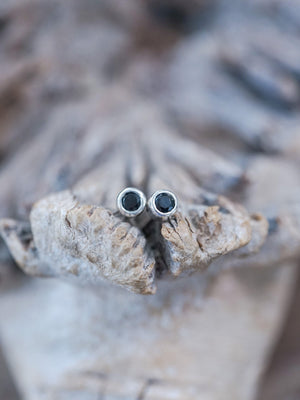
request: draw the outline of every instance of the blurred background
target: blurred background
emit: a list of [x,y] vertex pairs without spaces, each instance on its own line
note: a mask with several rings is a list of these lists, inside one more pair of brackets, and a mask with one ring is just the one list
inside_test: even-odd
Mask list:
[[[68,107],[78,105],[86,108],[98,94],[105,96],[117,87],[153,102],[161,109],[166,119],[180,132],[242,166],[255,154],[263,154],[268,157],[279,154],[299,167],[300,155],[300,2],[296,0],[127,0],[0,0],[0,166],[2,170],[17,157],[23,157],[18,150],[58,122],[53,116],[57,109],[67,113]],[[300,283],[298,282],[291,306],[261,384],[258,400],[300,400]],[[9,369],[0,348],[0,400],[19,400]],[[3,263],[0,286],[6,285],[12,263],[2,245],[1,259]],[[60,184],[65,187],[69,182],[68,171],[62,171]]]

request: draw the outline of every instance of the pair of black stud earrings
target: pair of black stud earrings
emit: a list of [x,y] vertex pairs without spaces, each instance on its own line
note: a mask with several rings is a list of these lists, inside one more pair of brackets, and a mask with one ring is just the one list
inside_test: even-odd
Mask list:
[[156,217],[163,218],[169,217],[176,212],[178,202],[176,196],[172,192],[165,190],[160,190],[155,192],[150,198],[147,203],[145,195],[142,191],[132,187],[128,187],[120,192],[117,198],[117,206],[121,214],[127,217],[135,217],[142,214],[148,203],[148,208],[152,215]]

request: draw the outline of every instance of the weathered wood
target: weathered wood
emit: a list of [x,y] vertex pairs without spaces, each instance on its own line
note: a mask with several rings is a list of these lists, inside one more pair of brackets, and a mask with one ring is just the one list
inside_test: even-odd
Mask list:
[[[70,1],[42,0],[17,2],[9,0],[0,4],[0,57],[5,61],[0,82],[1,150],[0,193],[1,241],[0,332],[4,350],[22,394],[28,400],[59,399],[170,399],[253,400],[270,352],[280,329],[293,289],[296,274],[295,265],[300,252],[300,200],[298,112],[300,96],[298,54],[294,51],[299,45],[298,5],[270,0],[262,2],[154,1]],[[167,221],[152,220],[145,226],[121,216],[116,209],[116,196],[125,186],[135,186],[143,190],[148,198],[155,190],[165,188],[175,192],[179,200],[179,211]],[[30,277],[16,273],[11,256]]]

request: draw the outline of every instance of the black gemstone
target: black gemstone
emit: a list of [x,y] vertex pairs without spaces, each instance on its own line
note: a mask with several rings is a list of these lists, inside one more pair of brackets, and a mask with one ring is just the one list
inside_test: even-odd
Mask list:
[[133,192],[129,192],[125,193],[122,199],[122,205],[125,210],[131,212],[137,211],[141,205],[141,201],[140,197],[137,193]]
[[159,211],[162,213],[168,213],[172,211],[174,209],[175,205],[175,200],[173,196],[168,193],[161,193],[157,195],[155,199],[155,205],[158,211]]

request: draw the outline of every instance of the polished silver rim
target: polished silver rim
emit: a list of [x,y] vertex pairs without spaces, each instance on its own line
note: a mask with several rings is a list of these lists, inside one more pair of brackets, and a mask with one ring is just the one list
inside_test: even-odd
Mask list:
[[[148,202],[148,206],[153,215],[157,217],[164,218],[170,217],[172,215],[177,211],[178,203],[177,197],[171,192],[167,190],[157,190],[151,197]],[[174,201],[174,206],[171,210],[167,212],[163,212],[157,208],[156,201],[157,197],[162,194],[166,194],[171,197]]]
[[[127,187],[129,188],[126,188],[120,192],[117,198],[117,206],[121,214],[127,217],[133,217],[137,216],[143,212],[145,208],[146,204],[146,198],[143,192],[137,189],[132,187]],[[140,200],[140,205],[137,210],[131,211],[127,210],[124,206],[123,204],[123,200],[126,194],[131,192],[136,193]]]

